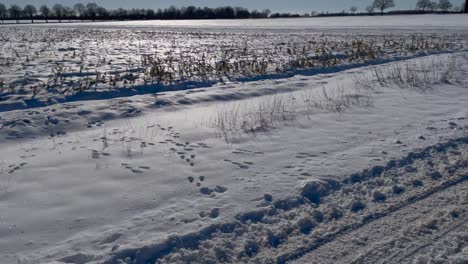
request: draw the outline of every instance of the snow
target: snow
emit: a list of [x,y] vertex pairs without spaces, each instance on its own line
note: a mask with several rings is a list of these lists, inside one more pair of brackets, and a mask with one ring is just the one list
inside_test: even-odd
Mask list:
[[[425,199],[414,199],[401,209],[372,221],[343,235],[340,239],[335,240],[291,263],[309,263],[312,259],[318,263],[339,263],[362,262],[380,263],[389,262],[428,263],[434,262],[443,263],[462,263],[467,260],[466,243],[467,228],[466,215],[466,201],[467,184],[452,182],[443,188],[436,185],[444,180],[439,179],[435,181],[423,174],[431,174],[432,170],[445,170],[443,163],[450,163],[450,166],[457,166],[456,159],[460,163],[466,163],[466,144],[465,147],[452,149],[454,157],[449,156],[433,159],[432,163],[418,162],[412,165],[412,169],[416,168],[417,172],[408,174],[408,169],[402,171],[406,177],[411,177],[418,173],[422,179],[426,178],[424,187],[416,188],[428,188],[427,185],[435,185],[441,190]],[[466,167],[455,174],[453,178],[466,176]],[[406,189],[406,194],[401,193],[402,196],[411,197]],[[376,187],[391,193],[385,187]],[[394,201],[387,201],[386,203],[394,204]]]
[[[114,22],[80,23],[53,25],[57,27],[74,27],[78,26],[82,27],[99,28],[131,28],[140,30],[144,29],[200,31],[239,31],[243,32],[248,31],[287,31],[327,32],[334,31],[342,32],[348,30],[360,30],[365,31],[374,30],[379,32],[392,30],[399,31],[410,31],[419,32],[420,30],[429,31],[442,31],[446,30],[455,31],[463,31],[468,25],[465,14],[445,15],[432,15],[400,15],[386,16],[336,17],[314,18],[296,18],[257,20],[259,19],[227,20],[152,20],[148,21]],[[39,24],[34,27],[47,27],[49,25]]]
[[[397,213],[422,221],[426,219],[419,214],[411,215],[411,207],[401,206],[414,195],[420,203],[410,203],[420,213],[440,196],[458,201],[453,210],[466,220],[461,193],[466,192],[466,181],[458,176],[466,172],[466,141],[468,125],[468,56],[465,36],[455,34],[452,39],[456,49],[392,56],[366,63],[351,64],[334,71],[316,72],[298,71],[291,75],[213,82],[208,85],[162,92],[155,96],[150,92],[137,93],[132,96],[112,96],[98,100],[58,100],[44,106],[3,108],[0,120],[0,263],[145,263],[158,257],[162,263],[217,261],[266,263],[273,258],[293,260],[298,257],[327,259],[327,247],[347,252],[363,253],[366,248],[358,241],[381,241],[385,236],[363,236],[371,231],[354,236],[357,242],[341,244],[340,240],[333,240],[315,255],[307,256],[316,238],[346,227],[394,206],[404,208]],[[467,255],[434,243],[432,254],[427,250],[419,251],[412,259],[437,258],[436,252],[444,252],[455,260]],[[415,222],[407,228],[421,233],[435,225],[443,230],[452,222],[433,213],[436,223]],[[456,16],[438,16],[444,21],[430,27],[447,26],[467,27],[464,20]],[[424,27],[433,16],[405,17],[400,26],[417,25]],[[9,81],[21,67],[14,64],[15,72],[2,64],[0,77]],[[342,27],[343,23],[355,28],[370,17],[347,21],[340,20],[331,26]],[[462,223],[455,231],[453,243],[464,246]],[[380,219],[392,228],[399,228],[391,213]],[[361,228],[372,230],[383,230],[377,221]],[[44,61],[30,66],[37,72],[44,70],[40,65],[49,65]],[[385,18],[374,27],[385,27],[393,18]],[[268,20],[260,25],[277,28],[276,21]],[[15,94],[7,100],[22,102],[21,95]],[[43,93],[41,98],[55,98],[57,93]],[[431,240],[421,235],[411,242]],[[258,241],[260,235],[265,236],[268,246]],[[329,222],[329,218],[342,218],[344,222]],[[234,22],[228,22],[233,28],[240,27]],[[439,211],[448,203],[440,202]],[[429,201],[422,198],[433,193]]]

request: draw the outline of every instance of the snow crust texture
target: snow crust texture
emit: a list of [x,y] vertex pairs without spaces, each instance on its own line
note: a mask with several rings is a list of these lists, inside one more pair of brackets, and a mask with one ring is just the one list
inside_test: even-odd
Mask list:
[[237,221],[209,227],[201,231],[181,236],[174,236],[164,243],[120,252],[106,263],[287,263],[384,263],[388,262],[403,263],[427,263],[430,259],[442,263],[464,263],[468,256],[467,225],[468,183],[468,138],[464,137],[414,152],[399,160],[391,160],[384,166],[376,166],[350,176],[342,182],[308,182],[302,188],[302,195],[272,202],[265,201],[264,208],[236,216]]

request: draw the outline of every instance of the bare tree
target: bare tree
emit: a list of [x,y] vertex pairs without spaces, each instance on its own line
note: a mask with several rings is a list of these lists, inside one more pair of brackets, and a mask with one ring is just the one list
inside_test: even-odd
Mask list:
[[96,10],[96,15],[99,17],[104,18],[108,16],[109,14],[109,13],[104,7],[98,6],[98,8]]
[[74,5],[74,9],[77,14],[81,19],[83,22],[84,18],[84,17],[86,13],[86,8],[83,3],[78,3]]
[[394,0],[374,0],[373,6],[377,9],[381,11],[381,15],[383,15],[385,9],[391,8],[395,6]]
[[423,11],[423,12],[427,10],[425,9],[429,9],[431,5],[431,1],[429,0],[418,0],[418,2],[416,4],[417,9],[419,9]]
[[8,11],[11,17],[12,18],[16,20],[16,23],[19,23],[19,19],[21,15],[22,10],[20,6],[16,5],[11,5]]
[[51,12],[50,8],[45,5],[44,5],[40,7],[40,11],[41,15],[45,18],[46,22],[47,24],[48,22],[48,20],[51,14]]
[[271,13],[271,10],[269,9],[264,9],[263,11],[262,9],[261,15],[262,13],[262,17],[269,17]]
[[96,3],[89,3],[86,5],[87,13],[92,20],[93,21],[95,20],[97,13],[97,11],[99,7]]
[[34,17],[37,13],[37,10],[35,6],[31,5],[26,5],[24,8],[24,13],[31,19],[31,23],[34,23]]
[[374,5],[370,5],[366,7],[366,11],[370,14],[374,13],[375,8]]
[[428,7],[431,12],[432,12],[436,11],[439,7],[438,3],[433,1],[431,1],[429,7]]
[[0,19],[2,22],[3,25],[5,18],[6,20],[7,14],[7,9],[5,5],[1,3],[0,4]]
[[352,6],[350,9],[350,11],[353,15],[354,14],[357,12],[358,8],[356,6]]
[[117,19],[122,20],[124,20],[128,15],[128,11],[122,8],[120,8],[114,11],[114,15]]
[[451,4],[450,0],[439,0],[439,4],[438,5],[440,9],[444,12],[446,12],[453,7],[452,2]]
[[64,7],[64,17],[68,19],[69,21],[70,23],[71,21],[71,19],[75,16],[75,12],[74,9],[68,6]]
[[464,9],[464,13],[468,13],[468,0],[465,1]]
[[55,15],[59,21],[59,23],[61,23],[64,16],[65,11],[64,7],[60,4],[55,4],[52,8],[53,11]]

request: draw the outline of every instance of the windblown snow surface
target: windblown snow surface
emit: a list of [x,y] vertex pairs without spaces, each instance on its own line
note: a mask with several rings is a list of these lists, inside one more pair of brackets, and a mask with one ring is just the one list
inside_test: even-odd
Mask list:
[[[221,79],[194,86],[175,85],[173,91],[132,90],[126,95],[109,93],[107,99],[93,100],[87,96],[70,98],[51,90],[38,95],[42,104],[29,106],[26,94],[5,92],[0,115],[0,263],[98,264],[199,263],[468,263],[468,59],[465,16],[458,16],[401,16],[384,18],[382,28],[391,24],[394,37],[401,39],[400,32],[451,34],[452,45],[445,49],[394,55],[400,51],[391,51],[366,63],[352,63],[321,71],[294,71],[284,75],[263,75],[252,78]],[[12,79],[35,80],[47,77],[44,62],[19,65],[1,64],[1,78],[8,84]],[[352,18],[346,34],[365,34],[369,18]],[[67,25],[82,33],[88,27],[97,32],[111,24]],[[32,32],[28,26],[0,28],[6,32]],[[134,28],[116,23],[113,27],[140,32],[141,24]],[[215,30],[243,31],[226,22],[227,26]],[[49,50],[50,59],[67,62],[67,57],[58,57]],[[24,33],[25,50],[35,49]],[[276,22],[267,21],[268,30],[274,32]],[[104,48],[118,52],[119,46]],[[338,33],[340,24],[332,30]],[[284,27],[276,26],[284,34]],[[377,24],[372,31],[380,30]]]

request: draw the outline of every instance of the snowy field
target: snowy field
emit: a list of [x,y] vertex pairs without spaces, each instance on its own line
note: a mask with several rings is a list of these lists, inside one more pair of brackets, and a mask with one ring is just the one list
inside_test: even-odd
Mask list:
[[117,22],[52,25],[0,26],[0,263],[98,264],[213,263],[463,263],[468,259],[468,20],[461,15],[444,15],[225,21]]
[[[360,30],[364,31],[394,31],[421,32],[421,30],[428,31],[446,31],[446,30],[463,32],[468,25],[465,14],[447,16],[443,15],[402,15],[378,17],[374,16],[350,17],[309,18],[271,19],[211,20],[182,20],[170,21],[166,20],[156,21],[109,22],[83,23],[78,26],[82,27],[95,28],[135,29],[142,30],[175,30],[180,31],[239,32],[252,31],[256,32],[260,31],[287,32],[295,31],[318,32],[328,33],[335,31],[339,32]],[[62,23],[53,26],[57,27],[76,27],[76,24]],[[48,25],[38,24],[34,27],[48,27]],[[31,25],[21,25],[27,27],[31,27]]]

